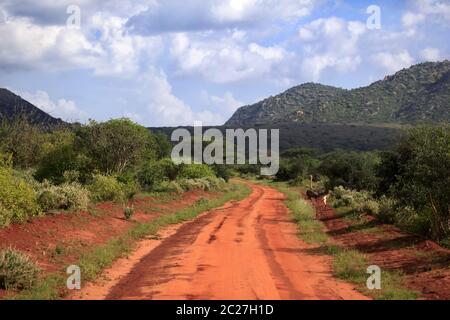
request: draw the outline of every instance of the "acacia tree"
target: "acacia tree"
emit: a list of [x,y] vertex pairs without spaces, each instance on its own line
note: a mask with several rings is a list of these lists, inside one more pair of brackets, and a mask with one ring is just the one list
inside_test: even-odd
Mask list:
[[77,132],[77,144],[94,163],[97,168],[102,172],[106,174],[121,174],[126,170],[131,167],[139,164],[146,160],[154,159],[157,151],[157,146],[149,130],[144,127],[137,124],[125,118],[99,123],[91,120],[86,126],[82,126]]
[[42,146],[45,140],[43,130],[37,126],[32,125],[24,118],[19,118],[11,122],[5,121],[0,122],[0,152],[13,154],[13,162],[15,167],[23,168],[23,169],[35,166],[38,162],[42,153]]
[[388,162],[392,164],[392,160],[396,162],[394,166],[397,172],[393,174],[393,184],[391,190],[392,195],[398,199],[402,205],[410,206],[417,210],[428,213],[428,217],[431,225],[431,235],[433,239],[440,240],[449,235],[450,235],[450,154],[450,128],[447,124],[442,126],[425,126],[416,128],[409,130],[406,138],[402,141],[397,150],[397,155],[394,159],[391,154]]
[[377,154],[373,153],[361,153],[338,150],[328,154],[322,159],[322,163],[318,169],[321,174],[326,175],[329,179],[327,187],[331,189],[338,186],[342,186],[347,188],[359,190],[367,190],[371,191],[375,189],[377,185],[377,179],[375,175],[375,168],[379,161]]

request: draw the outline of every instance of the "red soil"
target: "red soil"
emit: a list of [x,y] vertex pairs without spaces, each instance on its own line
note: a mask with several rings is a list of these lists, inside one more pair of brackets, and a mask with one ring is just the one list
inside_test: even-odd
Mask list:
[[289,219],[289,213],[283,202],[285,196],[271,188],[251,184],[253,193],[246,199],[212,211],[184,225],[167,237],[156,247],[150,243],[151,247],[146,255],[139,255],[138,259],[133,258],[135,265],[128,270],[107,293],[102,287],[91,287],[82,295],[87,298],[108,299],[293,299],[367,299],[350,285],[333,278],[329,258],[309,254],[311,247],[298,238],[296,225]]
[[[183,194],[177,199],[166,203],[157,199],[148,197],[139,198],[134,201],[135,213],[131,222],[124,219],[122,205],[111,203],[100,203],[88,212],[70,213],[63,213],[36,218],[24,224],[16,224],[4,229],[0,229],[0,249],[11,247],[26,253],[37,262],[40,268],[44,270],[44,274],[61,270],[77,261],[82,254],[91,250],[93,246],[103,244],[112,238],[122,234],[139,222],[145,222],[154,219],[160,215],[169,213],[188,206],[202,198],[216,195],[201,191],[191,191]],[[0,290],[0,297],[6,293]]]
[[[369,216],[355,225],[336,213],[332,208],[324,204],[323,199],[317,199],[312,202],[316,208],[318,218],[323,221],[330,235],[339,243],[346,247],[356,249],[367,255],[371,264],[377,265],[384,269],[402,271],[406,276],[406,286],[413,290],[421,292],[424,299],[437,299],[446,300],[450,299],[450,250],[445,249],[433,242],[418,236],[406,233],[391,225],[382,225]],[[371,232],[365,231],[374,227],[378,228]]]

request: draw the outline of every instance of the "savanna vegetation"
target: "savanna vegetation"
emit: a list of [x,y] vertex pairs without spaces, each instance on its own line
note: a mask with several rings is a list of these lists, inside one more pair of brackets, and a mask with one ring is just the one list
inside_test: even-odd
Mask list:
[[[134,213],[133,199],[140,193],[150,193],[155,196],[183,192],[196,189],[211,191],[224,190],[230,173],[226,168],[218,166],[174,164],[170,158],[171,144],[165,135],[153,132],[127,119],[116,119],[104,122],[91,121],[84,125],[79,125],[59,127],[52,130],[30,124],[25,120],[6,122],[0,125],[0,228],[8,227],[12,224],[27,222],[34,218],[56,213],[66,214],[89,210],[90,205],[100,202],[112,202],[123,204],[124,219],[131,220]],[[30,289],[36,281],[39,270],[34,261],[12,247],[0,252],[0,289]],[[157,226],[172,221],[179,221],[195,215],[190,213],[165,222],[157,222]],[[217,202],[212,202],[205,206],[196,205],[195,213]],[[153,223],[149,228],[155,229]]]
[[359,214],[367,213],[386,223],[392,223],[407,231],[423,235],[449,247],[450,225],[450,128],[447,124],[441,126],[423,126],[407,129],[404,136],[397,146],[387,151],[358,152],[337,150],[329,153],[322,153],[309,149],[292,149],[283,153],[279,171],[276,177],[277,181],[288,181],[292,185],[303,185],[310,188],[331,191],[331,203],[337,208],[346,207]]

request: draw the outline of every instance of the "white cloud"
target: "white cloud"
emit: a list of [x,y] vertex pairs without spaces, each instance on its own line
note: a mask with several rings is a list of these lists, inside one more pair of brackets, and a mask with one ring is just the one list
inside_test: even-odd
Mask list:
[[102,53],[101,48],[91,43],[77,30],[54,26],[41,26],[32,24],[30,20],[26,18],[9,17],[6,23],[0,24],[0,36],[2,40],[2,46],[0,52],[0,67],[36,68],[39,69],[52,70],[70,67],[88,67],[94,64],[96,57]]
[[128,26],[138,33],[143,34],[155,34],[169,32],[220,30],[236,28],[252,28],[261,25],[270,25],[273,21],[297,19],[309,14],[317,2],[313,0],[194,0],[186,1],[181,6],[179,0],[167,0],[160,1],[146,10],[130,18]]
[[63,99],[52,100],[47,92],[42,90],[38,90],[34,92],[19,92],[20,96],[40,109],[46,112],[54,117],[63,119],[63,120],[71,122],[87,120],[87,113],[79,109],[76,104],[73,100],[69,100]]
[[272,46],[264,47],[255,43],[248,44],[237,41],[230,37],[214,38],[203,37],[195,38],[191,38],[186,34],[177,34],[173,36],[170,53],[176,62],[177,70],[178,74],[193,75],[199,75],[208,80],[219,83],[226,83],[258,78],[258,77],[267,76],[275,81],[283,69],[280,64],[287,64],[293,55],[281,47],[277,46]]
[[[186,125],[193,125],[194,121],[202,121],[204,125],[214,125],[221,124],[225,121],[217,112],[208,110],[195,111],[187,104],[175,96],[172,92],[172,88],[164,72],[152,70],[139,81],[144,84],[140,90],[141,95],[145,95],[148,100],[148,115],[152,117],[152,118],[156,116],[159,124],[167,126]],[[146,121],[144,120],[145,124],[151,121]]]
[[450,2],[443,0],[415,0],[415,6],[419,12],[419,13],[424,15],[428,18],[432,18],[435,22],[439,22],[448,23],[450,20]]
[[420,23],[424,21],[426,16],[424,14],[420,13],[415,13],[408,11],[402,17],[402,23],[405,28],[410,28],[415,26]]
[[390,72],[394,72],[398,71],[403,68],[411,66],[414,62],[414,60],[410,54],[407,50],[404,50],[396,53],[384,52],[377,53],[373,57],[374,61],[379,65],[386,69]]
[[[34,24],[29,18],[15,17],[9,17],[6,22],[0,25],[0,36],[2,40],[2,47],[0,51],[0,68],[12,68],[35,69],[49,71],[55,71],[79,69],[93,69],[96,75],[106,76],[113,75],[124,77],[134,75],[140,71],[140,63],[144,58],[147,64],[153,62],[162,47],[162,40],[158,37],[144,37],[128,34],[125,29],[126,19],[99,13],[92,16],[90,20],[86,22],[86,27],[79,29],[68,28],[64,26]],[[96,34],[95,38],[91,34]]]
[[437,61],[441,60],[441,54],[439,49],[437,48],[428,47],[420,51],[420,56],[427,61]]
[[331,68],[341,72],[346,72],[354,70],[358,67],[362,60],[360,56],[359,43],[361,37],[366,31],[366,25],[357,21],[347,21],[341,18],[334,17],[317,19],[299,29],[298,35],[304,51],[304,54],[301,68],[303,76],[308,80],[319,81],[322,73],[326,69]]
[[126,19],[113,16],[106,16],[99,13],[92,16],[92,28],[100,31],[101,35],[97,42],[103,50],[103,58],[99,60],[95,66],[95,73],[102,76],[111,75],[125,76],[134,75],[140,71],[140,60],[144,58],[146,63],[152,63],[162,48],[162,41],[160,37],[144,37],[128,34],[125,29]]
[[225,115],[226,116],[230,116],[234,112],[240,107],[246,103],[240,101],[235,98],[231,92],[225,92],[223,96],[213,95],[209,95],[207,91],[201,91],[201,96],[204,104],[210,108]]

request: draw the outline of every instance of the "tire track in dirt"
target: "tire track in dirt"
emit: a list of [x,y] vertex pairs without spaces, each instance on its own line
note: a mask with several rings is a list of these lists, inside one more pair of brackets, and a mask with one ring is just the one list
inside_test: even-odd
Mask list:
[[210,212],[182,226],[139,261],[109,292],[104,298],[109,299],[250,299],[292,299],[367,299],[350,285],[333,278],[329,258],[309,254],[311,247],[300,240],[297,236],[297,227],[289,218],[289,213],[283,202],[285,196],[269,187],[250,184],[253,190],[252,194],[244,200]]

